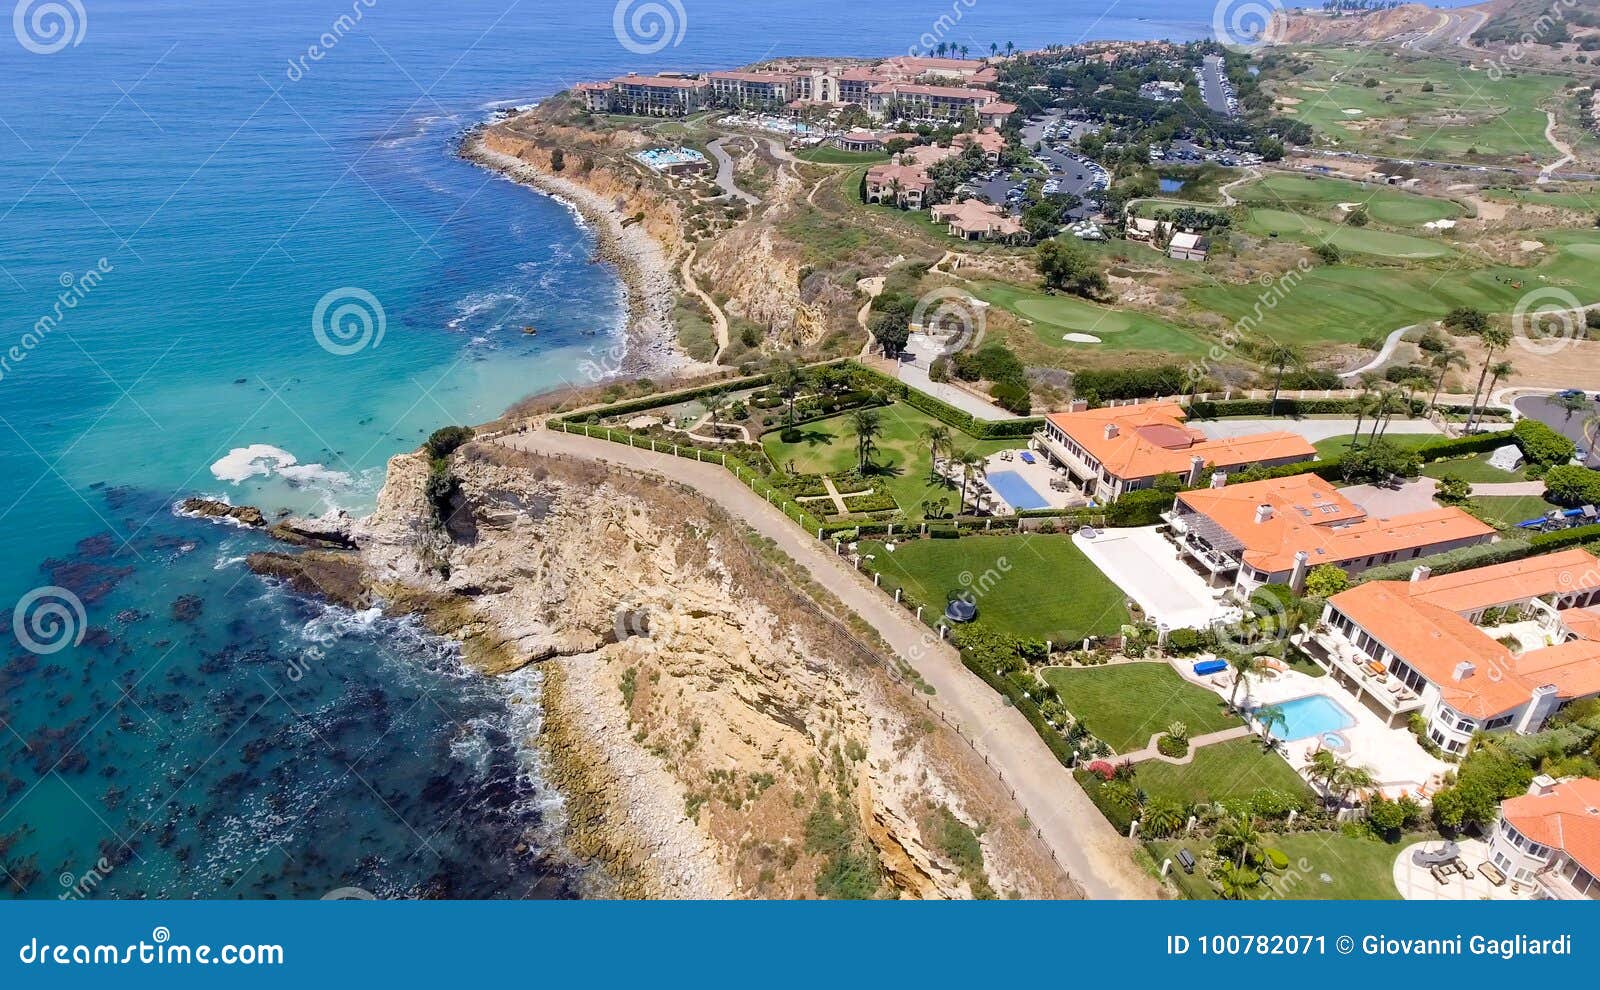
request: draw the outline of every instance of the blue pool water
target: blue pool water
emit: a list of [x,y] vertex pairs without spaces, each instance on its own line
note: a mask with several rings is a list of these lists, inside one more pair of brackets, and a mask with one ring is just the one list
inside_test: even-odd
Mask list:
[[1336,732],[1355,725],[1355,719],[1336,702],[1324,695],[1311,695],[1278,705],[1286,717],[1286,724],[1274,733],[1286,741],[1294,741]]
[[1018,473],[1007,471],[989,473],[986,477],[988,483],[1007,503],[1017,510],[1049,509],[1050,503],[1036,492]]

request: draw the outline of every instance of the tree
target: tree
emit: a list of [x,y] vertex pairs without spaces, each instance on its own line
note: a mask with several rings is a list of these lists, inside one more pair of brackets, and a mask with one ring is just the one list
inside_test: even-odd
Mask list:
[[986,462],[985,458],[975,453],[966,453],[960,459],[960,464],[962,471],[962,483],[958,501],[958,516],[964,510],[969,486],[973,478],[982,478],[986,476]]
[[780,395],[787,400],[787,424],[792,427],[796,420],[795,407],[796,400],[804,381],[804,375],[794,362],[786,362],[773,373],[772,380]]
[[1336,245],[1327,242],[1316,245],[1312,250],[1314,254],[1327,265],[1338,265],[1342,260],[1342,254]]
[[1458,348],[1446,344],[1432,352],[1428,364],[1438,372],[1434,389],[1429,407],[1436,407],[1447,375],[1452,368],[1468,366],[1465,353]]
[[1262,878],[1259,872],[1251,868],[1231,863],[1225,863],[1220,868],[1215,878],[1220,896],[1228,900],[1242,900],[1250,898],[1262,885]]
[[1234,813],[1219,823],[1214,840],[1214,846],[1220,855],[1240,866],[1256,862],[1261,854],[1261,836],[1248,814]]
[[1238,709],[1239,693],[1249,679],[1259,674],[1265,667],[1264,658],[1256,655],[1246,654],[1241,654],[1236,656],[1231,656],[1228,661],[1234,670],[1234,679],[1229,702],[1231,708]]
[[1478,417],[1480,397],[1487,399],[1483,394],[1485,385],[1494,363],[1493,358],[1496,352],[1509,346],[1511,337],[1509,331],[1503,328],[1486,326],[1479,333],[1485,349],[1484,362],[1474,395],[1471,412],[1464,432],[1469,435],[1473,432]]
[[1093,299],[1103,297],[1108,289],[1108,283],[1092,256],[1079,247],[1056,240],[1048,240],[1041,243],[1036,250],[1036,268],[1043,279],[1046,288],[1052,291],[1063,291]]
[[1286,344],[1274,343],[1267,355],[1267,364],[1275,370],[1273,393],[1269,409],[1269,417],[1275,417],[1277,413],[1277,405],[1285,372],[1291,367],[1300,367],[1303,363],[1302,357],[1297,350]]
[[893,311],[882,313],[876,316],[872,325],[872,334],[874,339],[882,349],[886,357],[892,357],[900,353],[908,343],[910,334],[910,324],[909,317],[905,312]]
[[1350,226],[1359,228],[1367,226],[1370,221],[1370,215],[1366,207],[1362,206],[1351,211],[1346,219],[1346,223]]
[[934,480],[938,479],[937,464],[940,451],[948,448],[951,442],[951,432],[949,427],[935,421],[922,431],[920,439],[930,447],[930,478]]
[[1308,597],[1319,598],[1328,598],[1350,588],[1350,576],[1341,568],[1333,564],[1325,564],[1312,569],[1307,576],[1305,584],[1305,593]]
[[1351,793],[1360,790],[1366,790],[1374,787],[1376,782],[1371,772],[1365,768],[1361,767],[1346,765],[1335,781],[1336,785],[1340,790],[1341,803],[1347,802]]
[[1569,507],[1600,504],[1600,473],[1580,465],[1558,465],[1549,468],[1544,477],[1547,497],[1558,505]]
[[1481,333],[1488,325],[1488,318],[1482,311],[1469,307],[1457,307],[1449,312],[1442,321],[1445,327],[1459,334],[1474,334]]
[[864,474],[870,465],[870,458],[876,447],[875,440],[882,430],[881,419],[878,410],[871,408],[857,409],[851,418],[857,441],[858,470]]
[[1565,412],[1564,423],[1570,423],[1572,417],[1575,413],[1586,410],[1590,406],[1590,401],[1587,395],[1581,392],[1567,392],[1552,397],[1551,401]]
[[557,147],[551,152],[550,159],[551,171],[558,173],[564,171],[565,165],[565,153],[564,149]]
[[1421,468],[1420,457],[1415,450],[1405,448],[1387,439],[1372,440],[1366,447],[1348,452],[1343,459],[1342,474],[1347,481],[1354,483],[1397,477],[1412,477],[1419,473]]
[[1264,732],[1264,743],[1270,749],[1275,742],[1273,734],[1276,729],[1286,727],[1288,722],[1287,714],[1279,705],[1268,705],[1255,710],[1253,716]]
[[1322,790],[1324,805],[1331,803],[1334,781],[1338,779],[1343,770],[1343,764],[1331,750],[1318,749],[1311,757],[1305,770],[1307,780]]
[[1171,835],[1182,829],[1187,820],[1186,809],[1175,800],[1168,798],[1157,798],[1146,804],[1140,818],[1141,826],[1148,835],[1157,837]]

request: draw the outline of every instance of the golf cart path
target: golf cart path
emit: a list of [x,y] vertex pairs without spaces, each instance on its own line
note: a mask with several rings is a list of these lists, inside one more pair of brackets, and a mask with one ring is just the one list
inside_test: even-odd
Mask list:
[[759,206],[762,201],[752,194],[739,188],[736,184],[734,176],[734,161],[724,148],[727,137],[720,137],[708,144],[707,148],[719,164],[715,183],[727,193],[742,200],[752,206]]
[[1339,374],[1341,379],[1353,379],[1364,373],[1378,369],[1392,357],[1406,334],[1423,326],[1421,324],[1407,326],[1394,330],[1386,337],[1384,345],[1376,355],[1366,363],[1350,371]]
[[597,461],[661,477],[688,486],[764,536],[878,632],[897,656],[913,667],[934,691],[927,703],[960,730],[997,773],[1057,860],[1091,899],[1147,899],[1160,897],[1160,885],[1133,862],[1133,845],[1107,822],[1064,766],[1058,762],[1026,719],[962,664],[959,654],[887,597],[849,563],[797,528],[793,521],[718,466],[541,428],[495,441],[513,449]]
[[730,342],[729,325],[725,314],[712,298],[700,288],[692,273],[692,266],[696,258],[696,252],[692,249],[681,267],[681,274],[686,290],[700,300],[707,308],[713,320],[713,327],[718,349],[711,362],[714,366],[720,364],[722,356],[728,349]]

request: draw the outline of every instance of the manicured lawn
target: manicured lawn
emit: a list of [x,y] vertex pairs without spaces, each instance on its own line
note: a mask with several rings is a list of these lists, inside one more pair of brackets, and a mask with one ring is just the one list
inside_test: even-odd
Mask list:
[[1423,474],[1431,478],[1457,477],[1470,483],[1504,483],[1526,481],[1525,471],[1521,468],[1511,473],[1492,466],[1488,463],[1493,453],[1484,453],[1472,457],[1447,459],[1424,465]]
[[1418,263],[1399,267],[1368,268],[1348,260],[1340,265],[1319,265],[1300,276],[1276,304],[1261,314],[1262,287],[1255,283],[1201,285],[1185,291],[1192,303],[1233,321],[1259,314],[1261,333],[1294,345],[1311,347],[1328,342],[1357,342],[1404,326],[1440,319],[1455,307],[1472,307],[1488,313],[1509,313],[1533,287],[1562,287],[1584,304],[1600,302],[1600,284],[1592,277],[1596,262],[1600,260],[1600,233],[1592,229],[1567,229],[1528,235],[1546,242],[1550,249],[1537,255],[1541,260],[1530,267],[1494,266],[1473,268],[1458,259],[1456,268],[1444,271]]
[[1280,755],[1264,751],[1256,738],[1243,738],[1197,749],[1192,763],[1185,765],[1175,765],[1156,760],[1146,761],[1137,765],[1135,775],[1136,783],[1152,797],[1162,797],[1188,804],[1246,797],[1263,788],[1310,795],[1311,790]]
[[978,625],[1020,637],[1061,642],[1116,633],[1129,619],[1123,593],[1082,554],[1067,535],[974,536],[957,539],[924,539],[902,544],[891,554],[881,542],[863,542],[861,552],[872,556],[871,565],[881,572],[885,589],[903,588],[906,595],[928,607],[943,610],[950,592],[969,588],[978,596]]
[[796,152],[795,157],[803,161],[821,164],[849,165],[878,163],[889,161],[890,155],[878,152],[850,152],[831,146],[821,146]]
[[[909,518],[921,519],[924,513],[920,504],[926,499],[947,498],[949,512],[956,509],[956,490],[941,481],[930,480],[931,468],[929,445],[920,438],[924,430],[939,422],[907,404],[897,402],[878,410],[883,429],[876,442],[879,451],[872,457],[877,470],[873,483],[889,491]],[[798,474],[838,474],[851,472],[857,467],[856,442],[851,413],[801,425],[802,439],[795,443],[784,443],[778,431],[763,436],[763,443],[772,462],[782,470],[792,466]],[[985,456],[1002,450],[1025,447],[1024,439],[980,441],[952,429],[958,455],[969,453]]]
[[[1289,868],[1274,877],[1266,896],[1279,899],[1386,900],[1400,899],[1393,882],[1393,867],[1396,857],[1420,837],[1412,836],[1393,844],[1365,836],[1352,837],[1340,832],[1305,832],[1281,835],[1263,834],[1263,846],[1280,850],[1289,858]],[[1147,843],[1157,863],[1169,857],[1175,859],[1171,874],[1187,897],[1195,899],[1215,899],[1215,890],[1204,876],[1186,876],[1176,864],[1177,850],[1186,847],[1198,861],[1205,844],[1192,840],[1179,841],[1159,840]]]
[[1283,238],[1313,245],[1329,242],[1345,253],[1364,254],[1390,258],[1413,259],[1439,258],[1455,254],[1455,250],[1447,243],[1437,237],[1421,237],[1327,221],[1314,216],[1271,208],[1255,208],[1250,211],[1250,218],[1246,226],[1249,231],[1262,236]]
[[1280,174],[1272,174],[1235,192],[1236,197],[1249,204],[1318,215],[1324,219],[1339,219],[1344,215],[1337,208],[1342,203],[1359,203],[1364,205],[1371,217],[1380,223],[1398,227],[1417,227],[1429,221],[1459,218],[1466,211],[1453,201],[1412,194],[1388,186],[1356,182],[1338,178]]
[[1513,202],[1530,205],[1556,207],[1590,213],[1600,212],[1600,186],[1589,184],[1571,183],[1536,189],[1487,189],[1484,197],[1496,201]]
[[1166,663],[1140,663],[1097,667],[1051,668],[1043,676],[1059,692],[1068,708],[1094,735],[1121,754],[1147,746],[1150,737],[1177,720],[1187,724],[1192,737],[1241,725],[1240,719],[1226,712],[1220,697],[1184,681]]
[[[1185,355],[1205,354],[1205,343],[1180,327],[1159,318],[1128,309],[1102,306],[1074,296],[1048,294],[1001,282],[978,282],[971,287],[974,294],[993,305],[998,306],[1031,323],[1035,334],[1042,343],[1054,348],[1081,349],[1146,350]],[[1067,341],[1063,338],[1068,332],[1098,337],[1101,343]]]
[[[1324,439],[1313,445],[1321,457],[1325,459],[1343,455],[1348,452],[1354,438],[1353,434]],[[1440,439],[1438,435],[1418,434],[1386,434],[1384,439],[1392,441],[1399,447],[1413,449]],[[1370,434],[1363,428],[1362,439],[1363,444],[1368,442]]]
[[1472,498],[1468,502],[1486,522],[1501,529],[1513,529],[1518,523],[1542,517],[1556,507],[1538,496],[1494,496]]

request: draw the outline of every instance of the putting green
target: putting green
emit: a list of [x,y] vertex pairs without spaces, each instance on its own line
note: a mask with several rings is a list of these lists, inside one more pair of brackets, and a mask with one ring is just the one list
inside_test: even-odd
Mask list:
[[1346,203],[1361,203],[1373,219],[1383,224],[1400,227],[1418,227],[1428,222],[1461,217],[1466,211],[1458,204],[1447,200],[1411,194],[1387,186],[1368,184],[1337,178],[1274,174],[1244,187],[1235,194],[1240,201],[1252,205],[1315,213],[1326,219],[1343,216],[1338,205]]
[[[1135,311],[1098,305],[1074,296],[1049,295],[1001,282],[979,282],[970,287],[979,298],[1032,323],[1032,329],[1039,340],[1052,347],[1160,351],[1183,355],[1202,355],[1206,349],[1204,342],[1172,323]],[[1098,337],[1101,343],[1063,339],[1068,333]]]
[[1277,209],[1257,208],[1251,210],[1247,229],[1260,235],[1283,237],[1310,244],[1332,243],[1342,251],[1417,260],[1449,256],[1455,253],[1450,246],[1440,241],[1368,228],[1352,227],[1342,223],[1336,224],[1310,216]]

